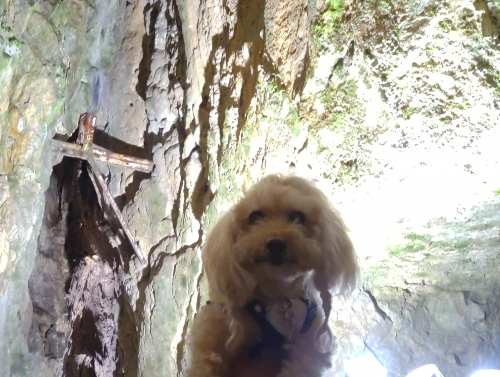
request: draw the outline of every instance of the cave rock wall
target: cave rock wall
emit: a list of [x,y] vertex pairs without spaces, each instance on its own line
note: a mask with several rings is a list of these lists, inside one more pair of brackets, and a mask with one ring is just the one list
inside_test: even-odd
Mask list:
[[[198,254],[206,232],[222,212],[239,197],[241,187],[270,172],[297,172],[317,181],[344,215],[351,228],[363,272],[359,287],[350,300],[338,299],[331,321],[340,347],[330,375],[343,375],[345,361],[367,348],[388,368],[390,376],[403,376],[420,364],[434,362],[446,376],[462,376],[479,367],[498,367],[499,349],[498,192],[499,162],[493,140],[499,140],[499,3],[492,0],[442,2],[429,0],[379,1],[319,1],[115,0],[59,1],[14,0],[0,3],[1,80],[0,169],[0,376],[97,376],[178,375],[185,366],[187,329],[207,290]],[[148,261],[138,261],[114,214],[105,203],[86,162],[56,155],[49,139],[74,141],[79,114],[90,111],[98,117],[94,143],[113,151],[152,160],[156,166],[150,175],[99,163],[99,169]],[[447,200],[451,192],[470,193],[475,199]],[[407,193],[402,199],[395,199],[398,191]]]

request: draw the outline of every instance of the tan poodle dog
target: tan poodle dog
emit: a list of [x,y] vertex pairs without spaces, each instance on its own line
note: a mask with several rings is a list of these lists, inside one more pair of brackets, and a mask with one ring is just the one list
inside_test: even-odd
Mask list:
[[270,175],[255,184],[231,210],[222,217],[211,232],[202,250],[202,256],[205,272],[208,279],[210,300],[196,315],[189,337],[190,359],[187,372],[187,377],[313,377],[320,376],[330,365],[330,359],[335,346],[334,338],[328,326],[328,319],[331,311],[332,289],[343,295],[355,285],[358,269],[356,256],[342,220],[323,193],[310,182],[297,176]]

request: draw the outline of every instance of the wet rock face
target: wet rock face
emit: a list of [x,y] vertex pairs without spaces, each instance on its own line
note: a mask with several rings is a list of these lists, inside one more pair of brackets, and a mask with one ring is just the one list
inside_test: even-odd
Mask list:
[[[68,188],[76,175],[76,163],[61,165],[55,169],[45,196],[45,211],[39,238],[38,250],[28,284],[29,295],[31,302],[32,310],[20,314],[29,327],[28,334],[28,345],[30,353],[38,353],[48,358],[53,363],[61,360],[65,354],[67,334],[69,329],[69,313],[66,299],[67,283],[71,275],[67,256],[65,250],[67,234],[68,195]],[[66,175],[66,187],[63,186],[62,178],[66,169],[73,172]],[[60,205],[63,188],[65,193],[66,200]]]
[[[84,163],[58,157],[51,153],[48,140],[55,136],[64,140],[74,131],[79,114],[86,110],[98,113],[99,127],[95,139],[96,143],[123,153],[145,158],[152,152],[143,150],[145,122],[144,103],[134,88],[137,82],[136,70],[142,55],[141,39],[144,34],[143,4],[110,2],[73,4],[45,2],[14,2],[1,5],[2,65],[2,127],[0,147],[1,217],[0,326],[2,333],[0,375],[137,375],[138,345],[141,317],[135,318],[124,292],[125,282],[137,288],[137,270],[129,265],[132,253],[126,238],[121,234],[115,218],[102,209]],[[110,187],[122,207],[138,187],[125,189],[131,183],[137,184],[145,176],[121,170],[114,174],[102,164],[103,173],[110,177]],[[112,123],[114,131],[106,130]]]
[[[206,289],[198,253],[206,232],[222,212],[240,196],[240,188],[271,172],[295,172],[316,180],[343,214],[352,232],[363,272],[360,288],[349,301],[339,300],[331,320],[340,348],[331,375],[342,375],[346,361],[366,347],[387,367],[390,376],[405,376],[412,368],[434,362],[446,376],[468,375],[477,367],[500,367],[498,239],[498,159],[497,146],[500,73],[498,43],[500,11],[497,1],[482,1],[282,1],[100,0],[79,2],[13,1],[0,5],[0,81],[0,127],[0,376],[98,376],[175,375],[185,367],[187,330]],[[79,115],[87,110],[98,116],[94,143],[116,152],[153,160],[156,166],[150,175],[99,163],[99,169],[148,261],[140,264],[116,218],[94,186],[86,162],[54,155],[48,139],[72,140]]]

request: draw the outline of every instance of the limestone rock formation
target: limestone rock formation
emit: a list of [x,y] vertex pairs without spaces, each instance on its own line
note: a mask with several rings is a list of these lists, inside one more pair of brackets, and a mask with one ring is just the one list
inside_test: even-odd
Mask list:
[[[351,229],[363,273],[358,289],[350,299],[338,298],[332,320],[339,347],[330,375],[344,375],[346,361],[368,348],[393,376],[405,376],[411,369],[434,362],[445,376],[467,376],[478,367],[500,368],[499,292],[500,168],[497,143],[500,138],[500,57],[499,44],[500,6],[498,1],[377,0],[281,1],[106,0],[64,1],[11,0],[0,4],[0,106],[3,115],[0,122],[0,376],[175,376],[185,368],[187,331],[198,306],[204,301],[206,287],[198,254],[206,232],[221,213],[240,196],[240,189],[270,172],[295,172],[315,180],[341,211]],[[50,140],[54,138],[74,143],[79,115],[88,111],[98,116],[94,143],[112,151],[155,161],[152,174],[99,163],[99,170],[147,260],[141,264],[117,220],[95,188],[86,161],[59,156]]]

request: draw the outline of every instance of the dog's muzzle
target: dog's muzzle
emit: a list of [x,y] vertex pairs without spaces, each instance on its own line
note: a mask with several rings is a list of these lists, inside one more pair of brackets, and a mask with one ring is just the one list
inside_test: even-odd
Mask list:
[[268,252],[268,259],[269,263],[275,266],[279,266],[285,262],[286,254],[286,250],[287,244],[284,239],[278,237],[274,237],[267,241],[266,245]]

